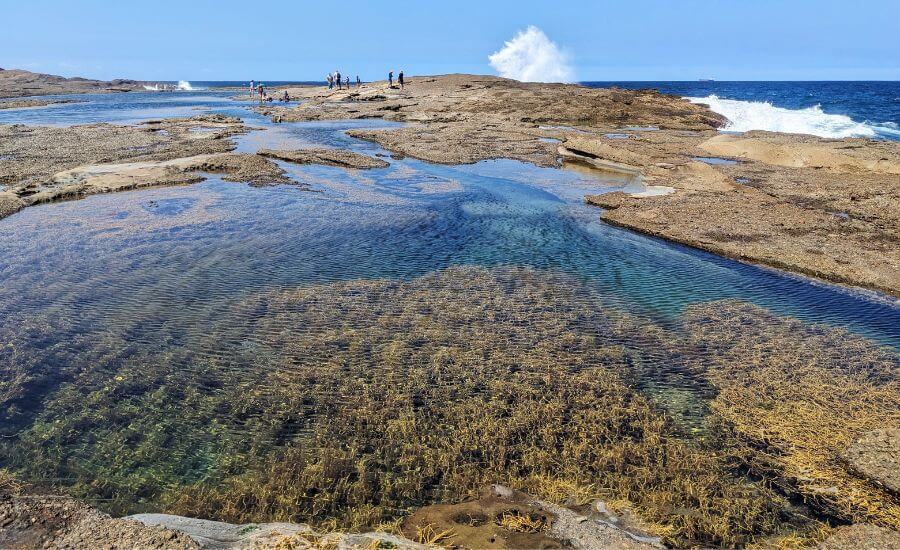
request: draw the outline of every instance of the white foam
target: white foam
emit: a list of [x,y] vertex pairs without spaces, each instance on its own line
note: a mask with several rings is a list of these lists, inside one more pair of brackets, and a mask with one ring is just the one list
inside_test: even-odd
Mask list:
[[536,26],[530,26],[525,30],[520,32],[511,40],[506,42],[502,49],[489,56],[490,64],[501,76],[527,82],[574,82],[574,71],[568,62],[568,56]]
[[196,89],[192,87],[192,86],[190,82],[182,80],[181,79],[178,83],[176,88],[179,90],[188,91],[192,91]]
[[894,123],[872,124],[868,122],[857,122],[844,115],[824,113],[819,105],[801,109],[789,109],[774,106],[770,103],[733,100],[720,98],[714,94],[706,97],[689,97],[690,102],[707,104],[714,112],[724,115],[729,121],[724,130],[738,132],[754,130],[764,130],[776,132],[809,134],[827,138],[860,137],[887,137],[900,138],[900,132]]

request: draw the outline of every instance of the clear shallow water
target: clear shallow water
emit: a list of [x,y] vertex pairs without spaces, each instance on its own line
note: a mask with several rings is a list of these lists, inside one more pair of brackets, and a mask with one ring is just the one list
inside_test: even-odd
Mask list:
[[[627,186],[629,181],[597,178],[593,173],[538,168],[514,161],[492,161],[454,168],[403,159],[386,169],[349,173],[338,168],[281,164],[300,181],[322,192],[304,193],[290,186],[256,189],[212,180],[202,185],[96,197],[28,209],[0,222],[0,275],[3,279],[3,293],[27,309],[29,288],[50,285],[52,277],[104,278],[116,273],[111,302],[144,291],[164,303],[198,294],[208,295],[209,288],[176,274],[203,273],[201,258],[215,258],[217,287],[247,290],[274,285],[293,285],[358,277],[410,277],[455,264],[526,265],[577,273],[630,308],[673,316],[689,304],[725,298],[743,299],[804,320],[848,328],[900,346],[900,308],[894,300],[736,262],[599,223],[597,210],[580,203],[584,195]],[[88,102],[47,109],[0,113],[0,123],[67,124],[103,121],[128,122],[212,111],[241,117],[258,130],[238,138],[238,151],[252,152],[261,147],[291,148],[318,145],[349,148],[368,154],[387,155],[377,145],[350,138],[342,132],[349,128],[391,126],[385,121],[348,121],[274,125],[247,109],[247,104],[230,100],[230,92],[196,92],[111,94],[80,96]],[[193,206],[147,210],[147,203],[184,200]],[[142,287],[146,268],[162,288]],[[153,226],[165,211],[168,222],[162,228],[144,230],[143,223]],[[81,317],[78,294],[70,295],[73,317]],[[177,296],[164,292],[175,276]],[[230,300],[229,291],[206,298]],[[171,244],[176,242],[180,253],[172,255]],[[144,212],[138,224],[133,210]]]
[[[262,368],[277,369],[280,350],[265,343],[295,326],[263,323],[267,309],[245,305],[260,294],[361,279],[410,280],[454,266],[523,266],[565,275],[600,298],[601,303],[643,321],[647,327],[675,327],[686,307],[726,299],[739,299],[807,322],[845,328],[895,348],[900,347],[900,307],[895,300],[747,265],[601,224],[598,210],[581,203],[584,195],[623,188],[631,182],[600,178],[593,172],[545,169],[513,161],[489,161],[467,166],[441,166],[408,159],[393,160],[389,168],[358,172],[329,167],[283,165],[297,181],[313,188],[313,193],[288,185],[258,189],[213,178],[197,185],[96,196],[26,209],[0,222],[0,335],[16,348],[7,358],[50,371],[44,396],[54,396],[57,384],[93,400],[129,365],[151,373],[163,365],[182,376],[202,377],[202,365],[215,364],[238,376]],[[346,128],[387,126],[383,121],[351,121],[272,125],[224,95],[205,93],[88,96],[89,104],[69,104],[53,112],[38,110],[18,113],[18,122],[67,123],[105,120],[134,121],[195,108],[241,116],[261,129],[239,138],[239,150],[252,151],[260,147],[342,146],[370,154],[386,155],[378,146],[345,136]],[[144,443],[158,451],[170,444],[177,478],[195,482],[219,468],[209,448],[239,441],[252,430],[245,420],[222,420],[216,437],[168,429],[168,443]],[[682,377],[663,352],[638,330],[626,337],[658,378],[646,383],[647,394],[677,397],[689,417],[698,415],[694,381]],[[79,455],[85,438],[68,440],[83,475],[109,470],[109,456],[95,449]],[[135,421],[98,411],[99,417],[80,425],[91,440],[91,422],[125,432]],[[288,421],[265,443],[281,445],[303,435],[307,426]],[[41,431],[66,415],[56,408],[43,413],[35,400],[36,411],[17,416],[23,430],[34,413],[41,417]],[[203,392],[221,393],[221,384],[211,381],[199,384]],[[257,327],[249,334],[233,334],[222,327]],[[580,330],[601,335],[601,328],[586,320]],[[100,377],[73,378],[72,371],[89,373],[99,368]],[[328,310],[338,317],[346,304],[337,299]],[[201,449],[185,448],[192,437],[205,442]],[[379,376],[380,362],[369,357],[372,376]],[[509,350],[536,345],[516,339]],[[567,304],[551,301],[549,307],[567,311]],[[255,419],[268,413],[255,409],[246,415]],[[154,420],[156,411],[141,409],[141,415]],[[173,412],[157,420],[164,427]],[[487,315],[503,316],[485,305]],[[115,404],[133,394],[116,396]]]

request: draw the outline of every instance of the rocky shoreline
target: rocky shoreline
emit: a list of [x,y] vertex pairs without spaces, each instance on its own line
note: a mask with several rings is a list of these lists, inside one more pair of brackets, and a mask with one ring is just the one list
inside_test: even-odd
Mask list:
[[261,106],[257,110],[277,121],[378,118],[408,123],[399,129],[349,131],[348,135],[373,141],[396,154],[449,165],[496,158],[511,158],[549,167],[573,162],[632,176],[645,190],[631,194],[617,193],[586,197],[587,202],[605,208],[601,218],[610,223],[736,259],[900,296],[900,143],[855,139],[828,140],[809,136],[754,132],[736,136],[717,133],[726,120],[703,106],[654,92],[587,88],[575,85],[526,84],[494,77],[465,75],[414,78],[402,91],[379,81],[357,89],[329,92],[321,88],[290,88],[291,95],[304,101],[297,107]]
[[0,125],[0,219],[26,207],[61,200],[72,200],[95,194],[171,185],[183,185],[203,181],[206,174],[220,174],[225,181],[246,183],[256,186],[283,184],[303,185],[291,179],[273,159],[296,164],[320,164],[352,169],[380,168],[389,165],[385,160],[345,150],[314,148],[287,151],[261,150],[255,153],[234,153],[235,144],[231,137],[250,131],[240,119],[218,115],[200,115],[188,118],[152,120],[133,126],[98,124],[67,127],[37,127],[18,125]]
[[103,81],[81,78],[67,78],[59,76],[14,69],[0,69],[0,98],[12,98],[34,96],[70,94],[140,91],[144,89],[144,85],[150,83],[124,79],[118,79],[110,81]]

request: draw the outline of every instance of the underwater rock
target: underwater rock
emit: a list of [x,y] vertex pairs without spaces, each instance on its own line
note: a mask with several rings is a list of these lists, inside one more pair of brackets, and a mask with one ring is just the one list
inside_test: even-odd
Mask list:
[[849,446],[841,456],[854,471],[891,491],[896,494],[900,494],[900,427],[892,427],[867,432]]
[[900,532],[868,524],[855,524],[853,525],[839,527],[835,533],[818,546],[818,550],[895,550],[900,549]]
[[[759,307],[734,301],[724,301],[690,307],[683,316],[688,338],[707,352],[703,360],[689,360],[694,371],[703,375],[718,391],[709,408],[718,425],[717,434],[732,460],[741,461],[752,474],[770,480],[786,493],[801,496],[806,504],[821,514],[846,522],[871,523],[894,529],[900,528],[900,498],[878,482],[859,477],[854,471],[859,467],[874,479],[895,480],[896,470],[889,475],[886,470],[896,463],[895,436],[900,417],[900,359],[894,350],[843,330],[806,324],[792,318],[780,317]],[[850,467],[842,457],[848,449],[856,449]],[[862,445],[854,447],[861,434],[865,434]]]

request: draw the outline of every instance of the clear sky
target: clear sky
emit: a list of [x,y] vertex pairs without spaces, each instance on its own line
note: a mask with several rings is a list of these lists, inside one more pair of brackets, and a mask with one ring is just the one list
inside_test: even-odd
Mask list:
[[900,80],[900,0],[500,0],[393,1],[215,0],[0,0],[0,16],[4,29],[0,51],[0,67],[106,79],[118,77],[152,80],[317,80],[333,68],[367,80],[385,77],[387,69],[404,69],[408,75],[459,72],[494,73],[486,58],[528,25],[538,26],[569,55],[577,80],[691,80],[704,77],[722,80],[792,80],[867,79]]

